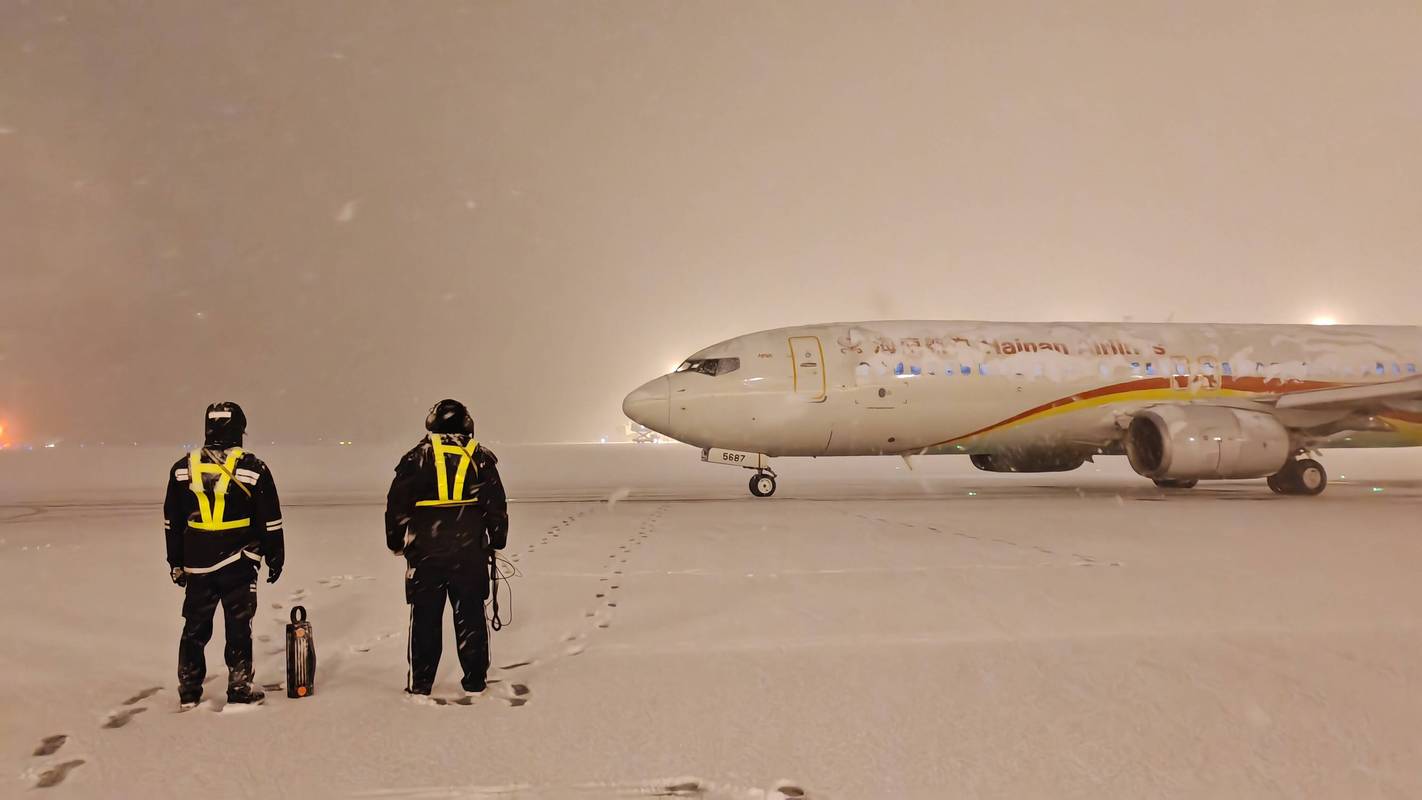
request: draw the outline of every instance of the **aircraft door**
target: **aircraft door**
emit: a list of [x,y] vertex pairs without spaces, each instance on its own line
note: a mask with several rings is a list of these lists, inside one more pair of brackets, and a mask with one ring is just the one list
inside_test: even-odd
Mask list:
[[813,402],[823,402],[826,398],[826,381],[823,350],[819,338],[814,336],[790,337],[789,342],[792,358],[792,372],[795,394],[802,399]]

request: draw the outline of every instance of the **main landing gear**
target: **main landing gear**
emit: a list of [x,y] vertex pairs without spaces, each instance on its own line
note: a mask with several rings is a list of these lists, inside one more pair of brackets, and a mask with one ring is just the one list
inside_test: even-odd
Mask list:
[[1277,494],[1286,495],[1318,495],[1325,489],[1328,481],[1327,474],[1324,468],[1318,461],[1308,458],[1289,460],[1282,470],[1267,479],[1270,489]]
[[777,486],[775,472],[768,470],[758,471],[750,480],[749,485],[750,493],[756,497],[770,497],[775,493]]

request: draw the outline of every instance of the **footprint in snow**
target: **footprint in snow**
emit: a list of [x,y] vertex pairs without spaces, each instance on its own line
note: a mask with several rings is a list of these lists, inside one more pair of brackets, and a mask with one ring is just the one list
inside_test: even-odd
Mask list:
[[510,688],[514,697],[504,698],[511,707],[521,707],[527,704],[529,698],[530,692],[529,688],[523,684],[512,684]]
[[134,695],[123,701],[122,705],[127,706],[131,706],[141,701],[151,697],[163,689],[161,687],[151,687],[140,691]]
[[464,706],[472,706],[474,702],[474,698],[470,696],[463,696],[455,698],[447,698],[430,696],[428,699],[430,703],[436,706],[447,706],[451,705]]
[[58,751],[67,741],[67,735],[61,734],[46,737],[36,749],[33,753],[34,756],[47,756],[52,755]]
[[117,729],[122,728],[129,724],[133,717],[139,714],[144,713],[148,710],[146,707],[139,707],[124,711],[116,712],[110,715],[106,720],[102,727],[105,729]]
[[349,646],[350,652],[361,653],[368,653],[379,643],[399,635],[399,631],[382,633],[367,641]]
[[41,773],[34,788],[50,788],[58,785],[64,781],[72,770],[84,764],[83,760],[75,759],[57,765],[48,769]]

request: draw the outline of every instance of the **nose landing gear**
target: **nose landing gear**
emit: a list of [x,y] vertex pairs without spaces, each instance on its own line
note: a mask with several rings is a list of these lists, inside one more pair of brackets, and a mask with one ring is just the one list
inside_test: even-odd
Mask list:
[[1316,460],[1304,458],[1289,461],[1282,470],[1267,479],[1270,489],[1277,494],[1286,495],[1304,495],[1311,496],[1320,494],[1327,486],[1327,474],[1323,466]]
[[763,471],[759,471],[750,479],[749,488],[752,495],[756,497],[770,497],[775,493],[777,486],[775,472],[768,470]]

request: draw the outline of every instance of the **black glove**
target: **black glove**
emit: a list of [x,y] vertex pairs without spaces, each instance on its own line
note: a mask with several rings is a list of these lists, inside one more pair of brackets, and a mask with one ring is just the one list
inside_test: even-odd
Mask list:
[[282,572],[282,565],[273,565],[269,563],[268,568],[269,572],[267,580],[267,584],[273,584],[277,582]]
[[508,533],[507,522],[501,525],[486,527],[486,535],[490,545],[495,550],[503,550],[507,544],[507,537]]
[[186,571],[181,567],[174,567],[170,569],[170,576],[174,584],[180,587],[185,587],[187,583],[188,577]]

